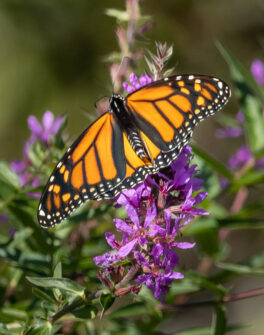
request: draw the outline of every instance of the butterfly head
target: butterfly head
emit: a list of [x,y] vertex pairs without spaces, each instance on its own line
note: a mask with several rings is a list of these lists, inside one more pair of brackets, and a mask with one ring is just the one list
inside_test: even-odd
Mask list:
[[116,113],[117,114],[121,114],[124,109],[124,102],[125,100],[121,95],[117,94],[113,94],[110,98],[109,100],[110,104],[110,109]]

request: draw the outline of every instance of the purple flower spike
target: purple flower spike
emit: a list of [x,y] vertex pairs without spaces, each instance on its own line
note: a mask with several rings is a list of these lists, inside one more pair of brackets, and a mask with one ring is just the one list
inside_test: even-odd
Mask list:
[[222,138],[233,138],[240,137],[243,133],[242,129],[239,127],[228,127],[221,129],[217,129],[216,132],[216,137],[221,139]]
[[58,131],[62,123],[63,119],[62,115],[56,119],[54,117],[53,113],[49,111],[47,111],[43,114],[42,121],[42,125],[41,125],[34,115],[33,117],[32,115],[28,117],[28,125],[32,133],[30,140],[29,139],[31,146],[35,141],[39,140],[45,143],[47,143],[50,136],[54,136]]
[[[59,117],[55,120],[53,113],[47,110],[43,115],[42,120],[42,124],[38,121],[36,117],[32,115],[29,116],[27,122],[28,122],[28,126],[31,131],[31,135],[29,139],[24,143],[23,152],[23,160],[16,160],[11,163],[11,167],[14,172],[16,172],[19,177],[20,181],[20,186],[23,187],[27,186],[27,187],[31,186],[35,187],[39,186],[39,181],[37,177],[32,175],[29,171],[32,166],[32,163],[30,159],[29,151],[35,142],[38,141],[42,142],[46,146],[50,137],[50,136],[54,136],[58,131],[63,121],[63,117]],[[33,198],[40,198],[41,194],[32,192],[27,194]]]
[[240,167],[247,162],[251,161],[253,158],[253,157],[248,146],[244,145],[238,150],[234,156],[230,157],[228,164],[231,169],[236,169]]
[[264,64],[261,60],[257,59],[253,61],[251,65],[251,72],[254,78],[259,85],[264,86]]
[[[181,229],[190,222],[198,215],[206,215],[210,214],[202,209],[196,208],[207,196],[207,192],[199,192],[203,182],[195,176],[197,170],[196,166],[191,164],[192,155],[190,146],[185,146],[179,156],[172,162],[171,166],[164,169],[156,175],[150,176],[142,183],[133,189],[123,191],[116,199],[116,207],[124,206],[127,214],[125,219],[114,219],[116,228],[123,236],[117,241],[112,233],[106,233],[107,242],[114,251],[95,258],[93,262],[102,267],[100,271],[101,276],[111,281],[109,274],[113,269],[117,270],[121,263],[125,264],[123,273],[124,277],[136,265],[138,270],[133,279],[137,288],[140,289],[140,285],[144,284],[152,291],[155,298],[164,302],[168,291],[173,281],[184,278],[181,273],[174,271],[179,262],[179,258],[177,254],[177,249],[187,250],[194,247],[195,243],[181,241]],[[129,77],[134,89],[140,81],[141,85],[147,83],[147,78],[141,76],[139,82],[134,74]]]
[[245,121],[245,117],[242,111],[241,110],[237,113],[236,118],[239,123],[243,123]]
[[145,86],[150,83],[154,81],[153,80],[150,76],[146,75],[141,75],[139,79],[138,78],[134,73],[131,73],[129,77],[130,84],[129,84],[126,82],[123,83],[123,86],[125,90],[129,93],[131,93],[136,90],[140,88]]

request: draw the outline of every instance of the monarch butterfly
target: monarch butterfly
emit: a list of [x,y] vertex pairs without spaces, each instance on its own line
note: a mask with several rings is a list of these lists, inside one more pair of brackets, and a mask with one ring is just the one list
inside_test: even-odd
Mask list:
[[181,75],[165,78],[151,83],[129,94],[124,98],[114,93],[109,100],[109,110],[88,127],[73,143],[59,162],[51,175],[42,195],[38,209],[38,219],[41,226],[46,228],[54,226],[70,215],[72,211],[89,199],[96,200],[114,198],[124,189],[128,189],[145,180],[148,175],[152,174],[169,165],[179,154],[184,145],[190,140],[193,130],[197,123],[221,109],[225,104],[230,96],[231,92],[228,86],[218,78],[202,75]]

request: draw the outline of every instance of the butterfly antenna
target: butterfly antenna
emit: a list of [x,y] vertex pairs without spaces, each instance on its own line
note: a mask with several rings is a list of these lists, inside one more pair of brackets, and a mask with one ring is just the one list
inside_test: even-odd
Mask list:
[[131,58],[127,56],[123,56],[122,59],[122,60],[116,72],[112,76],[112,83],[113,81],[112,88],[114,93],[120,90],[121,86],[121,81],[125,75],[129,66],[129,64],[131,60]]

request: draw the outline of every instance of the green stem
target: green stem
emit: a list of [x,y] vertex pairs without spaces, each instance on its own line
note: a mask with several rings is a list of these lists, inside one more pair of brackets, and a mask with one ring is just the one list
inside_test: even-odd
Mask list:
[[65,315],[72,311],[78,307],[80,307],[85,304],[89,302],[95,298],[97,298],[101,295],[102,291],[100,290],[96,292],[88,295],[83,299],[84,298],[80,298],[73,302],[73,303],[66,306],[56,313],[51,317],[49,319],[50,322],[53,323]]

